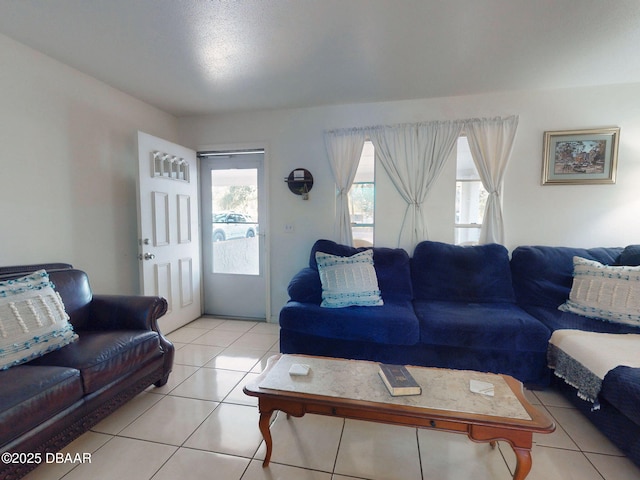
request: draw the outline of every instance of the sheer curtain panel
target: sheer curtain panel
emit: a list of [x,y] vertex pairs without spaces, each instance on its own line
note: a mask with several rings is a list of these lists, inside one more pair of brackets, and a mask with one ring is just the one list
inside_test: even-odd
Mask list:
[[481,244],[492,243],[504,244],[504,230],[501,195],[504,176],[511,154],[519,119],[518,115],[504,118],[476,119],[465,121],[465,129],[471,153],[483,185],[489,194],[487,201],[479,240]]
[[368,133],[374,145],[377,156],[400,194],[407,204],[397,245],[411,252],[417,244],[428,237],[423,207],[428,193],[441,171],[463,129],[464,122],[455,121],[453,122],[434,122],[388,126],[372,127]]
[[325,132],[324,137],[326,150],[337,188],[335,233],[336,241],[342,244],[349,245],[353,244],[349,203],[349,192],[355,177],[366,136],[363,129],[346,129]]

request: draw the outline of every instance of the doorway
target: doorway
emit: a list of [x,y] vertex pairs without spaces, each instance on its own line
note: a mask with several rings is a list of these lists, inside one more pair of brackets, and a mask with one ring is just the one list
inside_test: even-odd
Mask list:
[[264,150],[245,151],[211,151],[197,153],[200,160],[203,278],[204,314],[267,321],[267,259],[265,253],[265,227],[266,209],[264,181]]

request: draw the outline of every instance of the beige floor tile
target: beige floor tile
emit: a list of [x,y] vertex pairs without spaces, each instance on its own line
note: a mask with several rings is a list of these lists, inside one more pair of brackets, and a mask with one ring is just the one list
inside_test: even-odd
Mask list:
[[[556,420],[556,430],[549,434],[533,434],[533,442],[538,445],[577,451],[580,449],[563,428]],[[551,418],[553,419],[553,414],[545,407],[541,405],[536,407],[541,410]]]
[[333,477],[330,473],[317,471],[272,463],[266,468],[262,468],[262,461],[252,460],[241,480],[330,480],[337,477]]
[[249,331],[253,329],[257,325],[257,321],[243,320],[226,320],[217,327],[218,330],[222,331],[226,330],[227,331],[243,332],[244,333]]
[[264,354],[263,350],[259,350],[241,347],[239,347],[232,345],[219,354],[205,365],[209,367],[247,372],[251,371],[253,368],[260,360]]
[[362,479],[358,477],[345,476],[337,474],[334,474],[331,478],[331,480],[368,480],[366,479]]
[[584,416],[578,410],[552,407],[547,408],[555,419],[562,427],[583,452],[587,452],[623,456],[623,453],[616,447]]
[[279,335],[280,329],[279,324],[275,323],[259,322],[251,329],[251,333],[257,333],[268,334]]
[[640,467],[634,464],[631,460],[626,457],[621,457],[597,454],[587,453],[586,456],[606,480],[636,480],[640,479]]
[[197,328],[209,330],[213,329],[225,322],[225,320],[209,317],[202,317],[189,323],[186,327],[193,328]]
[[244,347],[257,349],[261,349],[265,352],[271,350],[279,341],[279,336],[275,334],[266,334],[249,332],[243,335],[232,344],[236,347]]
[[166,396],[157,403],[120,433],[122,436],[175,445],[181,445],[217,406],[217,403],[195,399],[170,396]]
[[229,404],[220,404],[214,411],[197,429],[184,444],[184,446],[198,449],[251,458],[255,453],[263,439],[258,427],[259,415],[258,411],[255,407]]
[[507,466],[499,449],[493,448],[487,443],[476,443],[470,440],[466,435],[430,430],[418,429],[418,437],[424,478],[430,479],[447,480],[469,479],[478,480],[507,480],[513,477]]
[[[565,450],[534,445],[532,452],[532,468],[526,480],[602,480],[602,477],[585,456],[580,452]],[[500,449],[511,470],[514,471],[515,467],[515,455],[511,447],[503,442],[500,442]],[[606,480],[616,480],[618,477],[612,477]]]
[[534,395],[539,399],[542,404],[548,407],[552,407],[575,408],[571,403],[564,395],[550,387],[544,390],[537,390],[533,391]]
[[263,371],[267,364],[269,360],[277,354],[276,352],[269,351],[262,357],[261,358],[258,364],[256,364],[252,370],[253,373],[260,373]]
[[254,381],[260,376],[254,373],[248,373],[229,394],[224,400],[225,403],[239,404],[243,405],[254,406],[254,407],[258,405],[258,399],[255,397],[249,396],[244,393],[243,388],[245,385]]
[[224,347],[196,344],[188,344],[175,352],[175,359],[173,363],[178,364],[196,366],[203,366],[217,355],[223,351]]
[[189,449],[187,448],[180,448],[166,463],[153,478],[153,480],[210,480],[214,479],[235,480],[240,480],[249,462],[249,459],[215,453]]
[[[79,437],[61,450],[62,453],[79,454],[91,453],[93,458],[93,453],[114,437],[104,434],[89,431]],[[58,480],[78,465],[71,463],[65,463],[47,462],[45,457],[45,461],[35,470],[31,472],[22,479],[26,480]]]
[[120,480],[124,479],[131,480],[147,480],[152,477],[177,449],[178,447],[123,437],[115,437],[93,454],[91,463],[79,465],[66,475],[63,480]]
[[209,330],[205,329],[199,328],[194,328],[190,326],[186,326],[178,329],[165,336],[172,342],[189,343],[204,334]]
[[169,393],[172,396],[178,396],[204,400],[221,401],[231,392],[242,379],[245,374],[241,372],[203,367],[196,372]]
[[222,330],[218,327],[209,331],[192,342],[194,344],[222,347],[228,347],[244,335],[244,332],[231,330]]
[[152,393],[166,394],[172,391],[177,386],[189,377],[199,369],[198,366],[178,364],[174,362],[169,378],[166,384],[161,387],[150,386],[147,390],[147,392]]
[[146,392],[142,392],[96,425],[91,430],[102,433],[116,435],[146,411],[163,398],[163,395],[160,395]]
[[[327,472],[331,472],[334,466],[344,421],[338,418],[313,415],[308,415],[298,418],[292,417],[288,420],[285,414],[279,412],[271,427],[271,432],[273,439],[273,449],[271,462],[306,468]],[[266,448],[263,442],[254,458],[264,460]]]
[[346,420],[336,464],[335,472],[344,475],[369,478],[376,480],[396,480],[400,471],[404,480],[421,479],[420,460],[415,428],[380,424],[376,423],[351,420]]
[[524,391],[525,398],[533,405],[537,407],[541,405],[541,404],[540,400],[536,397],[535,392],[534,390],[526,389],[526,388],[522,391]]

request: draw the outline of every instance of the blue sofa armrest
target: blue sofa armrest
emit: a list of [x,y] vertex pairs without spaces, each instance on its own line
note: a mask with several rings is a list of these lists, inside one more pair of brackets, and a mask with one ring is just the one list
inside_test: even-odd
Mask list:
[[320,304],[322,300],[322,287],[318,271],[306,266],[293,277],[288,286],[288,293],[291,300],[294,301],[304,303]]

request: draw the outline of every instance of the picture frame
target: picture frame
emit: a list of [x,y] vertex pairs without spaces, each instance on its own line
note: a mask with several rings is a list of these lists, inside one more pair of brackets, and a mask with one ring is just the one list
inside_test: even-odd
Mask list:
[[542,185],[598,184],[614,184],[616,179],[618,150],[620,127],[579,130],[549,131],[544,132]]

